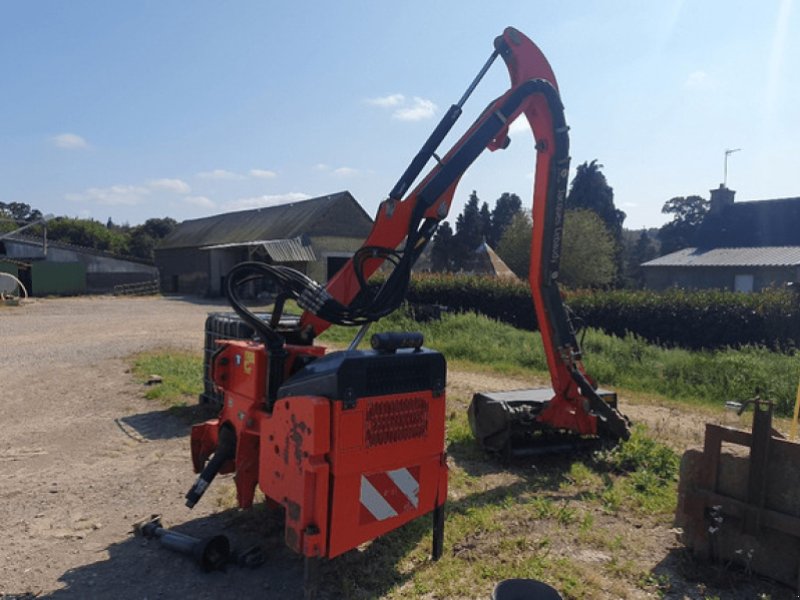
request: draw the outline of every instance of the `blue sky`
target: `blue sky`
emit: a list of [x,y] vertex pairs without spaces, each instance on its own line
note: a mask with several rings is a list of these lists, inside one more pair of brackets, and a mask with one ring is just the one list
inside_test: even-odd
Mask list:
[[[659,226],[668,219],[659,210],[671,196],[702,194],[722,182],[724,149],[742,148],[729,158],[728,184],[742,201],[800,195],[800,7],[792,0],[745,2],[715,0],[563,2],[408,1],[404,2],[138,1],[71,1],[0,0],[0,202],[23,201],[47,213],[138,224],[153,216],[181,220],[349,190],[372,215],[448,106],[457,101],[492,50],[492,40],[509,24],[524,32],[545,52],[557,76],[570,127],[572,166],[597,158],[615,192],[616,206],[627,213],[626,228]],[[472,190],[491,205],[502,192],[514,192],[530,203],[534,155],[531,134],[513,127],[511,147],[504,151],[484,154],[462,179],[450,217],[452,223]],[[452,144],[491,99],[508,89],[507,71],[499,61],[473,96],[445,146]]]

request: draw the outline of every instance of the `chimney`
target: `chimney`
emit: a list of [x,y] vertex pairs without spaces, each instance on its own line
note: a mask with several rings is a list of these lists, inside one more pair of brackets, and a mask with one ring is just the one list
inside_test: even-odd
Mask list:
[[710,214],[716,214],[722,212],[727,206],[733,206],[735,191],[728,188],[723,184],[720,184],[719,188],[710,190]]

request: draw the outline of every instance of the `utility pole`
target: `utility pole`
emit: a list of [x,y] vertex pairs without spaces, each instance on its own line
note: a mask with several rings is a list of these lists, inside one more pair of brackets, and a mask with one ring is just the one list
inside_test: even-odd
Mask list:
[[730,155],[741,150],[739,147],[734,149],[726,149],[724,153],[724,175],[723,186],[727,188],[728,159],[729,155]]

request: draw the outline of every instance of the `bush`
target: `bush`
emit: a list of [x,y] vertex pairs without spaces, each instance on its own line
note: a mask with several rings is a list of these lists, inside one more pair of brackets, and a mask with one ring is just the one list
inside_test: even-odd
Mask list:
[[[649,342],[664,346],[694,349],[715,349],[729,347],[760,346],[786,351],[794,350],[800,341],[800,295],[788,290],[771,290],[750,294],[712,290],[698,291],[672,290],[665,292],[613,290],[568,292],[565,299],[580,325],[597,328],[617,337],[633,334]],[[412,280],[407,300],[413,304],[440,304],[455,312],[475,312],[520,328],[531,330],[538,329],[530,290],[526,282],[470,275],[436,274],[418,274]]]

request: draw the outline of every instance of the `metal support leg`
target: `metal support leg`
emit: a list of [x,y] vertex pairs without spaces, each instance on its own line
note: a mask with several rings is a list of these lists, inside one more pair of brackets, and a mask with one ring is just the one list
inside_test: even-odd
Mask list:
[[304,600],[314,600],[316,599],[319,586],[319,558],[306,556],[304,560]]
[[432,561],[438,561],[443,554],[444,531],[445,513],[444,504],[435,507],[433,514],[432,557]]

